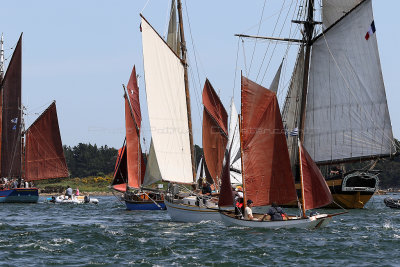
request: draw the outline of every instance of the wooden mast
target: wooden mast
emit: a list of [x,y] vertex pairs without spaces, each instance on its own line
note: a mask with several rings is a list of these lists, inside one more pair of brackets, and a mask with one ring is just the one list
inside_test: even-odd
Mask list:
[[194,152],[193,139],[192,125],[191,116],[191,108],[189,88],[188,77],[186,52],[187,52],[186,48],[186,44],[184,34],[183,24],[182,11],[182,5],[181,0],[177,0],[177,7],[179,19],[179,26],[181,41],[181,58],[184,65],[184,80],[185,86],[186,100],[188,120],[188,124],[190,144],[191,153],[192,169],[193,178],[193,182],[195,182],[196,173],[195,166]]
[[303,78],[302,99],[301,104],[300,129],[299,133],[300,141],[304,143],[304,131],[305,121],[306,105],[306,101],[308,89],[308,81],[310,61],[311,48],[312,44],[312,40],[314,28],[314,23],[313,19],[314,15],[314,0],[308,0],[308,10],[307,19],[304,24],[305,40],[306,49],[305,58],[304,73]]
[[243,209],[245,209],[247,205],[246,200],[247,202],[245,191],[245,183],[244,166],[243,153],[242,136],[242,116],[240,115],[238,115],[239,125],[240,147],[241,158],[242,176],[242,184],[243,202]]

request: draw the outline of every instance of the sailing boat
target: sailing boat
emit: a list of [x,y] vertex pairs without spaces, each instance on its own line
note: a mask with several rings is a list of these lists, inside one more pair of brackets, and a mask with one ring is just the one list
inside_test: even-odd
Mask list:
[[[360,170],[345,171],[342,167],[346,163],[367,161],[394,156],[396,152],[380,62],[371,0],[354,0],[348,1],[324,0],[322,10],[322,33],[315,36],[314,0],[307,0],[307,21],[295,23],[304,23],[303,40],[283,39],[278,40],[300,43],[296,63],[282,113],[285,129],[288,133],[287,141],[293,174],[296,178],[298,195],[300,196],[300,180],[298,146],[298,136],[324,174],[335,202],[330,207],[337,207],[336,203],[343,208],[363,208],[378,188],[379,180],[377,174],[373,167]],[[257,37],[258,38],[277,40],[279,38]],[[294,201],[290,205],[297,205]]]
[[21,102],[21,93],[22,33],[13,54],[4,79],[1,79],[1,96],[2,101],[1,112],[1,140],[0,144],[1,148],[1,173],[2,181],[5,182],[0,190],[0,202],[8,202],[33,203],[37,202],[39,197],[38,188],[28,187],[28,182],[38,180],[56,178],[68,177],[69,174],[64,155],[59,128],[55,101],[37,118],[27,130],[24,130],[23,109]]
[[[241,81],[241,95],[242,109],[240,133],[241,137],[242,171],[243,180],[244,202],[251,199],[256,207],[269,205],[273,203],[283,204],[297,199],[294,181],[290,166],[290,162],[283,125],[276,94],[265,88],[242,76]],[[326,205],[332,201],[332,197],[321,173],[305,150],[299,145],[300,155],[303,203],[302,204],[302,216],[288,216],[288,220],[278,221],[266,221],[264,214],[252,214],[257,219],[247,220],[229,211],[220,211],[223,222],[230,225],[265,228],[318,228],[326,226],[334,215],[322,214],[306,216],[306,211]],[[232,192],[224,189],[221,193],[220,201],[226,201],[224,205],[232,203]],[[226,183],[225,179],[230,179],[230,175],[223,175],[223,184],[230,184],[230,180]]]
[[139,88],[137,83],[136,69],[134,65],[126,89],[124,85],[125,111],[125,118],[126,138],[123,146],[119,151],[113,180],[111,188],[117,191],[124,193],[123,199],[128,210],[162,210],[166,208],[163,199],[163,194],[157,190],[146,189],[142,188],[162,179],[159,174],[149,171],[158,169],[157,162],[153,160],[153,144],[151,144],[150,153],[147,164],[147,169],[144,161],[140,141],[141,117],[141,112],[139,98]]

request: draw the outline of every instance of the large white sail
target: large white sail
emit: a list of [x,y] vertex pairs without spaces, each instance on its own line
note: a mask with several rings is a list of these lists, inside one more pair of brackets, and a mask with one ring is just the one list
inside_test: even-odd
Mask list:
[[322,15],[323,24],[325,28],[328,28],[352,9],[363,0],[323,0]]
[[393,139],[391,123],[389,115],[377,44],[376,35],[372,35],[367,41],[365,37],[370,28],[373,21],[372,5],[371,0],[366,0],[314,42],[312,53],[306,111],[305,134],[305,147],[316,162],[338,162],[353,158],[359,158],[380,155],[387,155],[393,152]]
[[141,22],[145,78],[146,90],[149,118],[155,153],[163,180],[181,183],[193,183],[193,178],[188,123],[184,78],[184,67],[181,61],[171,49],[143,17]]
[[285,100],[284,106],[282,112],[282,118],[287,138],[287,142],[291,164],[293,172],[295,171],[294,166],[297,160],[298,156],[298,149],[297,140],[298,138],[301,108],[302,93],[304,72],[304,46],[300,46],[295,66],[288,91]]
[[227,148],[228,150],[231,149],[230,164],[231,184],[242,184],[241,163],[240,139],[239,129],[238,114],[232,97],[231,106],[230,121],[229,126],[229,130]]

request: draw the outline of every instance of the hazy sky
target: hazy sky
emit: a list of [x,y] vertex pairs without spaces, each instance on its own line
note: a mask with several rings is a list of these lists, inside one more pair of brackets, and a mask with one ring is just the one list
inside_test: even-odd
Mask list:
[[[56,100],[61,134],[64,144],[73,146],[80,142],[120,147],[125,136],[123,91],[121,85],[127,83],[133,64],[137,66],[143,117],[143,129],[147,147],[149,138],[143,69],[141,34],[139,30],[140,11],[163,37],[166,31],[170,0],[120,0],[116,1],[92,0],[55,1],[51,0],[1,1],[0,29],[5,38],[6,57],[9,58],[12,52],[9,48],[14,46],[23,31],[23,103],[28,108],[27,127],[37,117],[37,113],[45,109],[52,100]],[[185,0],[184,4],[185,34],[188,42],[193,123],[195,143],[201,144],[201,89],[207,76],[210,80],[228,111],[230,100],[234,91],[236,104],[239,109],[239,86],[240,69],[250,71],[250,77],[268,87],[284,55],[287,45],[264,42],[246,41],[238,44],[238,38],[233,34],[240,33],[288,37],[292,20],[298,10],[297,0],[255,0],[251,1],[225,0]],[[400,134],[400,116],[399,69],[400,55],[398,47],[400,36],[397,32],[397,19],[400,0],[375,0],[373,4],[378,42],[394,136],[398,138]],[[287,57],[281,82],[279,97],[283,99],[285,88],[291,73],[296,47],[292,46]],[[260,71],[261,62],[269,43],[268,52]],[[292,35],[299,36],[298,30],[292,25]],[[258,27],[265,2],[262,26]]]

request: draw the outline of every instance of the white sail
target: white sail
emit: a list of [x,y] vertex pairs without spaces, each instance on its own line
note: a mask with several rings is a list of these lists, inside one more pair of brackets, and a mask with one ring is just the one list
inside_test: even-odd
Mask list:
[[352,9],[363,0],[323,0],[322,15],[323,24],[325,28],[328,28]]
[[152,184],[158,181],[162,180],[162,178],[159,167],[153,144],[153,140],[151,140],[149,155],[147,159],[146,169],[142,186],[147,186]]
[[197,168],[196,176],[196,180],[197,182],[204,177],[205,177],[204,174],[203,161],[203,157],[201,157],[200,161]]
[[297,160],[298,156],[298,147],[297,142],[298,136],[298,131],[295,130],[300,128],[300,121],[302,93],[304,72],[304,46],[300,46],[295,66],[288,91],[285,100],[284,106],[282,112],[282,118],[287,138],[287,142],[291,164],[293,172],[295,171],[294,166]]
[[377,44],[376,33],[367,40],[365,37],[373,21],[372,5],[371,0],[366,0],[329,30],[314,43],[312,53],[306,111],[305,134],[305,147],[316,162],[334,161],[338,162],[342,160],[380,155],[387,155],[393,152],[393,139],[391,123],[389,115]]
[[146,90],[149,118],[154,147],[162,178],[167,181],[182,183],[192,183],[194,178],[192,172],[191,151],[189,138],[188,119],[185,90],[184,77],[184,67],[181,61],[164,41],[147,22],[143,17],[141,22],[145,78]]
[[269,90],[273,91],[273,92],[277,93],[279,86],[279,84],[281,73],[283,62],[283,60],[279,67],[277,72],[270,86]]
[[242,184],[241,165],[240,137],[239,130],[238,114],[232,97],[231,106],[230,121],[229,126],[229,130],[227,148],[228,150],[231,149],[230,164],[231,184]]

